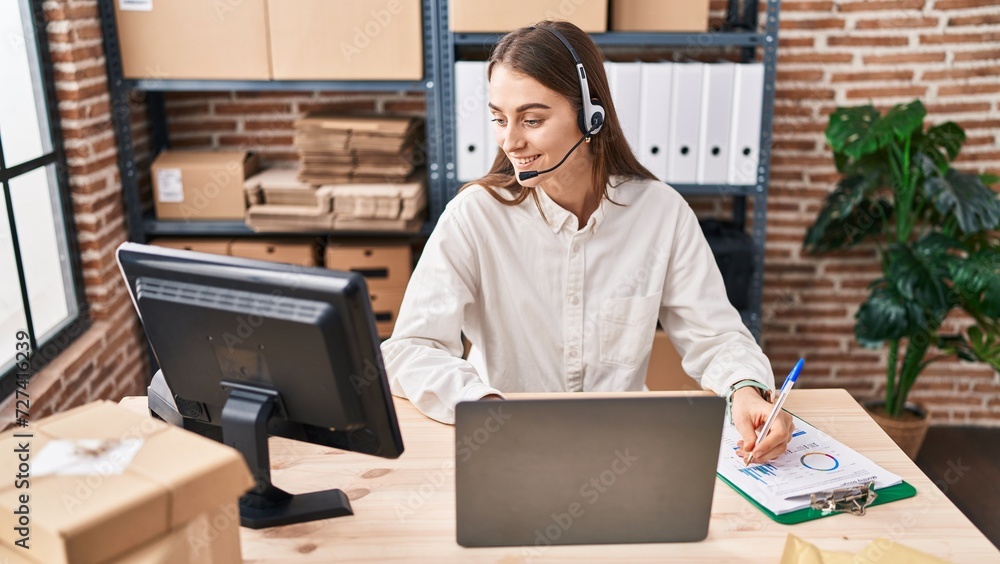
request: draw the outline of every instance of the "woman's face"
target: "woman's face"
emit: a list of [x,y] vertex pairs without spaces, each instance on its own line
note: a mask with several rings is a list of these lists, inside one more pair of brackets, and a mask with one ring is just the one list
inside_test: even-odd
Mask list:
[[[493,128],[495,139],[514,167],[515,174],[531,170],[544,170],[557,164],[581,137],[577,122],[577,113],[564,97],[532,78],[512,71],[503,64],[494,67],[489,85],[489,107],[494,119]],[[543,182],[571,186],[582,178],[588,184],[593,161],[588,145],[577,148],[557,170],[525,181],[517,180],[522,186],[533,187]]]

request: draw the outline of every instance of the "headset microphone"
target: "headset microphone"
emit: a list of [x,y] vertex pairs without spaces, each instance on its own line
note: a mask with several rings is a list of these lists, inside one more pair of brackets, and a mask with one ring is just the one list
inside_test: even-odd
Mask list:
[[[530,171],[520,172],[518,175],[519,180],[523,182],[524,181],[535,178],[541,174],[549,173],[555,170],[565,162],[573,151],[585,140],[590,136],[591,132],[589,131],[583,135],[557,164],[550,168],[539,171]],[[596,124],[592,129],[599,128],[603,121],[599,119],[600,123]]]

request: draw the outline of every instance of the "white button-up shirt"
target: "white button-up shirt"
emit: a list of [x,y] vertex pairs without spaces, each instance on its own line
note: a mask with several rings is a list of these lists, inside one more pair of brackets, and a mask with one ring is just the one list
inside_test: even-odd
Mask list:
[[[642,391],[658,318],[682,358],[682,366],[698,385],[721,394],[737,381],[752,378],[774,389],[771,365],[728,300],[720,271],[689,203],[663,182],[640,180],[609,188],[610,201],[604,200],[581,229],[576,218],[537,188],[539,207],[531,196],[517,206],[503,205],[478,185],[463,190],[449,203],[428,240],[406,290],[393,334],[381,347],[392,393],[409,399],[422,412],[438,421],[453,423],[456,403],[505,392]],[[463,360],[462,331],[474,345],[468,360]]]

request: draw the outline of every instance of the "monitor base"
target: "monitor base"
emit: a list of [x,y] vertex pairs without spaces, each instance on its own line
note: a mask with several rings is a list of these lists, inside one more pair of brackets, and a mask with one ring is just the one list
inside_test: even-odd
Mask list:
[[346,495],[339,489],[329,490],[293,495],[285,502],[264,508],[254,507],[244,503],[246,496],[241,499],[240,508],[241,526],[253,529],[258,529],[292,524],[330,518],[353,515],[353,511]]
[[281,411],[280,395],[275,391],[239,383],[223,382],[232,391],[223,408],[222,415],[223,442],[239,451],[243,455],[255,480],[255,486],[240,499],[241,526],[257,529],[343,516],[354,515],[349,500],[342,491],[336,489],[293,495],[274,486],[271,481],[268,439],[268,422]]

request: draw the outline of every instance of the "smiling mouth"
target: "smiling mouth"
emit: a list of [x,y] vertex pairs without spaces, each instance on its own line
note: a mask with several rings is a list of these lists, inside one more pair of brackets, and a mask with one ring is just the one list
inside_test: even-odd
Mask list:
[[535,161],[540,158],[541,155],[537,155],[527,158],[515,158],[513,159],[517,166],[522,167],[529,165]]

